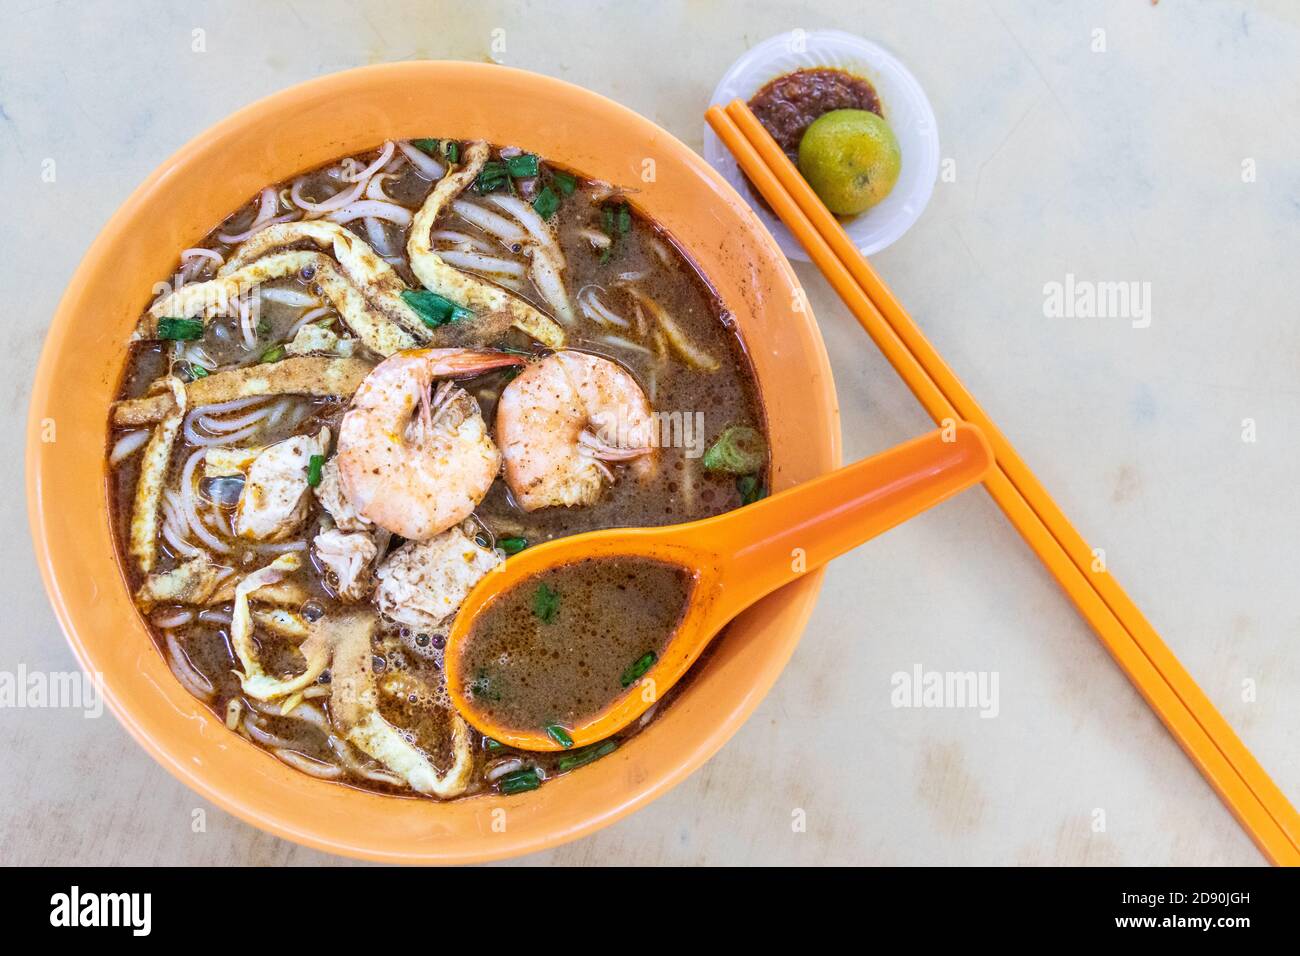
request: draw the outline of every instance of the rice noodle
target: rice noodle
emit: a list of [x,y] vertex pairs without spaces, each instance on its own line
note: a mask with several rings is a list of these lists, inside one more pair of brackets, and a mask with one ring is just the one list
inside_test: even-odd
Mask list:
[[531,268],[529,274],[537,288],[562,323],[571,325],[576,320],[560,273],[563,268],[562,260],[558,261],[543,247],[536,247],[533,251]]
[[481,229],[490,235],[508,245],[520,243],[526,240],[528,235],[525,229],[518,224],[480,204],[463,199],[457,199],[451,205],[452,210],[463,219]]
[[343,224],[365,217],[371,217],[391,222],[402,227],[409,226],[412,216],[411,211],[400,205],[390,202],[372,199],[360,199],[330,213],[325,218],[330,221]]
[[421,150],[406,141],[398,141],[397,146],[424,179],[435,181],[442,178],[446,171],[446,167]]
[[555,232],[528,203],[518,197],[504,194],[495,193],[487,195],[487,200],[513,217],[533,238],[536,243],[550,251],[558,266],[562,269],[565,260],[557,242]]
[[370,245],[382,256],[393,256],[396,251],[390,245],[387,232],[379,219],[372,216],[368,216],[363,219],[363,226]]
[[143,429],[129,432],[120,437],[114,445],[109,458],[110,465],[115,466],[133,455],[146,444],[151,434],[151,429]]
[[257,333],[252,312],[250,299],[246,297],[241,297],[236,304],[240,322],[240,327],[245,347],[250,350],[255,349]]
[[198,619],[200,622],[220,625],[229,625],[232,621],[232,616],[229,612],[221,610],[208,608],[199,612]]
[[164,493],[162,504],[164,519],[162,530],[163,536],[167,544],[172,551],[183,558],[194,558],[203,552],[184,538],[187,531],[187,523],[179,511],[178,499],[169,488]]
[[231,549],[211,532],[199,514],[194,477],[197,466],[206,454],[206,449],[199,449],[191,454],[183,467],[178,492],[180,513],[187,520],[189,533],[210,549],[222,554],[229,554]]
[[218,419],[204,413],[198,415],[198,424],[211,434],[218,435],[228,434],[234,431],[238,431],[267,417],[269,412],[283,409],[285,403],[281,401],[273,401],[261,407],[248,412],[243,415]]
[[489,782],[493,782],[505,775],[514,772],[523,768],[523,761],[519,758],[504,758],[495,764],[484,773],[484,779]]
[[293,768],[316,778],[331,780],[339,778],[344,772],[341,767],[323,762],[291,749],[281,747],[272,749],[272,753],[279,759]]
[[316,202],[307,199],[301,194],[305,184],[305,178],[301,177],[293,182],[290,192],[291,198],[297,206],[311,213],[322,214],[334,211],[350,204],[358,199],[362,194],[367,184],[365,180],[358,181],[350,188],[341,190],[331,197],[321,202]]
[[578,230],[578,234],[589,241],[596,249],[606,249],[610,247],[612,243],[611,237],[604,232],[584,227]]
[[599,298],[598,293],[603,290],[598,285],[587,285],[578,293],[577,300],[580,309],[585,316],[599,324],[607,326],[612,325],[625,329],[630,327],[631,323],[626,319],[610,310]]
[[521,279],[526,275],[525,265],[517,261],[470,251],[448,250],[438,250],[439,257],[447,264],[456,268],[484,273],[492,276],[503,275]]
[[193,611],[186,609],[173,609],[169,611],[158,611],[153,614],[150,619],[155,626],[164,629],[170,629],[189,623],[194,617]]
[[233,731],[238,727],[242,712],[243,704],[241,698],[235,697],[228,701],[226,709],[226,717],[225,722],[228,729]]
[[[257,432],[263,421],[286,404],[284,400],[267,402],[265,396],[254,396],[196,408],[186,418],[183,425],[183,434],[189,444],[203,448],[219,445],[232,445],[249,437]],[[263,403],[257,408],[241,416],[217,418],[217,413],[239,411],[256,403]],[[199,434],[198,427],[208,434]]]
[[264,745],[273,748],[282,748],[291,750],[296,746],[294,742],[281,737],[262,728],[256,720],[254,712],[250,711],[244,718],[243,725],[251,738]]
[[194,259],[205,258],[214,261],[218,267],[224,264],[224,257],[218,252],[214,250],[202,247],[192,247],[182,251],[180,255],[180,260],[184,263]]
[[396,200],[386,194],[384,190],[384,183],[386,179],[395,178],[391,173],[385,172],[381,172],[370,179],[364,194],[365,198],[390,203],[396,203]]
[[177,640],[173,631],[165,631],[165,640],[169,667],[177,679],[194,697],[205,701],[210,700],[214,692],[214,687],[204,675],[196,669]]
[[218,368],[220,364],[202,346],[196,343],[188,343],[181,349],[179,357],[185,362],[202,367],[210,372]]
[[283,716],[294,719],[299,719],[315,726],[327,734],[331,732],[331,728],[328,719],[323,711],[316,705],[304,703],[300,703],[295,707],[287,712],[277,705],[276,710]]
[[[482,238],[458,231],[445,229],[431,231],[430,239],[435,242],[444,242],[489,254],[493,251],[492,247]],[[467,250],[462,247],[462,252]]]
[[320,301],[318,297],[307,292],[289,287],[281,287],[263,286],[259,288],[260,298],[292,306],[303,307],[315,304]]
[[614,346],[627,349],[635,352],[650,355],[654,354],[649,348],[622,337],[613,334],[599,337],[598,341]]
[[209,447],[217,445],[235,445],[253,436],[258,430],[258,425],[252,425],[244,429],[234,432],[219,436],[206,437],[198,436],[187,424],[186,433],[187,441],[193,445],[201,447]]
[[[242,242],[273,222],[280,203],[280,197],[272,187],[265,187],[260,194],[258,210],[245,232],[236,234],[222,233],[218,234],[218,239],[225,243],[232,244]],[[281,221],[285,221],[293,216],[281,217]]]
[[306,311],[303,314],[290,328],[286,336],[287,340],[292,341],[300,330],[306,325],[316,321],[327,315],[331,314],[333,310],[329,307],[322,306],[317,308]]
[[673,264],[671,255],[663,242],[656,238],[650,236],[647,240],[655,254],[665,266],[671,267]]
[[237,398],[224,402],[193,407],[192,411],[196,414],[200,414],[209,416],[222,414],[244,408],[259,402],[264,402],[267,397],[260,395]]
[[361,181],[368,182],[370,178],[387,164],[392,157],[395,149],[395,143],[390,141],[385,143],[377,159],[368,166],[350,176],[345,174],[343,178],[345,182],[356,182]]

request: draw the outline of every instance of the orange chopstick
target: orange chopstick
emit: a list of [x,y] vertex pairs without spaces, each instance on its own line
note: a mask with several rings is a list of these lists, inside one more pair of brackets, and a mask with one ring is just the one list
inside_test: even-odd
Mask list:
[[725,112],[712,106],[705,117],[756,187],[796,237],[935,422],[963,418],[978,425],[990,439],[999,465],[984,484],[993,498],[1057,580],[1135,686],[1271,862],[1300,866],[1300,817],[1111,575],[1095,567],[1093,552],[944,361],[743,102],[735,100]]

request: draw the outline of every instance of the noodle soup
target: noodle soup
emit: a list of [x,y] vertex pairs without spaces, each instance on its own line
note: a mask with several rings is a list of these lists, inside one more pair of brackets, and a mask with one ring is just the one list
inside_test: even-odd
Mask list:
[[[516,149],[441,139],[392,143],[267,187],[192,248],[178,251],[178,268],[138,325],[109,425],[108,456],[115,533],[137,604],[177,679],[239,735],[303,773],[360,787],[446,799],[487,791],[519,792],[588,763],[634,736],[639,726],[587,753],[519,753],[475,733],[451,707],[442,676],[443,642],[461,600],[482,576],[523,549],[554,537],[600,528],[673,523],[714,515],[760,497],[768,480],[763,416],[750,367],[730,316],[670,237],[617,190]],[[596,587],[584,601],[611,600]]]

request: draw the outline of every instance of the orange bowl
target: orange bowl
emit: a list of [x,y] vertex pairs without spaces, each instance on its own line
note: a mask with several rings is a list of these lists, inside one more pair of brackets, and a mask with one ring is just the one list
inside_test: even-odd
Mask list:
[[480,63],[412,62],[357,69],[308,82],[246,107],[193,140],[154,172],[111,219],[82,262],[54,318],[37,373],[30,409],[27,472],[29,518],[41,572],[57,616],[83,668],[97,676],[110,709],[158,762],[204,797],[248,822],[282,837],[335,853],[390,862],[461,863],[503,858],[553,846],[603,827],[667,791],[720,749],[762,699],[792,653],[820,588],[820,572],[775,594],[739,618],[683,694],[624,750],[517,797],[482,795],[448,803],[374,794],[302,775],[233,733],[174,679],[132,604],[111,540],[105,471],[106,422],[126,354],[124,346],[157,281],[170,274],[178,254],[266,184],[390,139],[449,135],[515,145],[631,191],[634,204],[663,225],[695,261],[738,322],[765,399],[773,456],[773,486],[779,489],[828,471],[840,461],[838,410],[823,342],[790,268],[744,201],[692,151],[653,123],[601,96],[548,77]]

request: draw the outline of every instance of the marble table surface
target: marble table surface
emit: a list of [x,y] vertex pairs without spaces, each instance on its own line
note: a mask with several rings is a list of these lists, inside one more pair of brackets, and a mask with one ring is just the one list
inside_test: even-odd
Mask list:
[[[1285,2],[831,2],[658,3],[228,2],[85,4],[15,0],[0,40],[0,155],[6,224],[0,232],[0,275],[8,307],[0,328],[0,452],[9,491],[0,501],[0,673],[74,668],[33,566],[21,474],[28,389],[50,313],[87,245],[131,188],[180,144],[239,106],[298,81],[356,65],[413,58],[495,59],[583,85],[629,105],[699,149],[702,110],[722,69],[753,44],[792,27],[848,29],[884,44],[912,68],[935,104],[945,173],[924,216],[900,242],[874,258],[879,270],[1212,699],[1294,802],[1300,799],[1300,598],[1290,560],[1300,536],[1294,477],[1300,461],[1300,418],[1286,404],[1300,397],[1300,123],[1300,8]],[[709,764],[658,802],[594,836],[526,859],[533,864],[1261,864],[1262,858],[985,494],[974,491],[835,563],[799,651],[752,719]],[[0,857],[4,862],[132,864],[319,864],[336,860],[259,832],[201,801],[143,753],[110,716],[88,720],[75,710],[0,709]],[[813,268],[799,266],[834,366],[848,460],[928,429],[927,418]],[[895,674],[916,670],[997,674],[998,711],[894,707]],[[1140,313],[1098,318],[1051,309],[1051,289],[1070,283],[1130,282],[1146,292]]]

